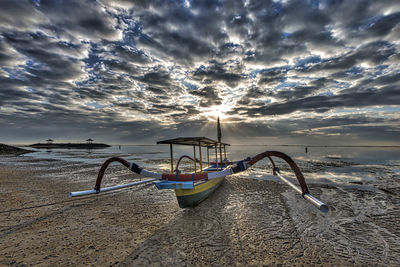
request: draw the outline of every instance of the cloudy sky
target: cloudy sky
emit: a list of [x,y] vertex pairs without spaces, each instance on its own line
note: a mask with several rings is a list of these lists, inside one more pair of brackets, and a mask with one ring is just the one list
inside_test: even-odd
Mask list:
[[47,0],[0,0],[0,143],[31,143],[51,138],[57,141],[81,141],[90,138],[107,143],[153,143],[160,139],[181,136],[203,136],[216,137],[215,117],[218,113],[222,119],[223,139],[233,143],[349,145],[362,144],[400,145],[400,1],[266,0],[250,1],[175,1],[81,0],[77,1]]

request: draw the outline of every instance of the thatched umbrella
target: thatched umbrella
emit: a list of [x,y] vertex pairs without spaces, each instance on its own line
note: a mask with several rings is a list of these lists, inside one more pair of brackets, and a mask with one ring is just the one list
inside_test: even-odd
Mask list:
[[45,141],[49,144],[50,144],[54,141],[51,139],[49,139]]
[[95,140],[93,140],[90,138],[86,140],[88,144],[90,144]]

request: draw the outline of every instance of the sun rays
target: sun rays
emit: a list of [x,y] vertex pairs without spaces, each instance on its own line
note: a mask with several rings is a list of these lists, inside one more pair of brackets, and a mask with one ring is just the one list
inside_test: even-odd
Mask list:
[[229,112],[231,108],[227,105],[226,104],[223,104],[219,105],[215,105],[204,109],[202,114],[207,117],[208,120],[212,121],[216,121],[218,117],[222,120],[226,120],[230,117],[227,114],[228,110]]

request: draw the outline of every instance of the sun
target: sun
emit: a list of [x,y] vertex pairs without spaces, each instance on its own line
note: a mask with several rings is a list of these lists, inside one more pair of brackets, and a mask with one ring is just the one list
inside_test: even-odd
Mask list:
[[210,120],[213,121],[217,119],[218,116],[221,120],[228,118],[226,117],[228,117],[226,113],[230,110],[230,107],[226,105],[222,104],[220,105],[215,105],[204,109],[203,114],[204,115]]

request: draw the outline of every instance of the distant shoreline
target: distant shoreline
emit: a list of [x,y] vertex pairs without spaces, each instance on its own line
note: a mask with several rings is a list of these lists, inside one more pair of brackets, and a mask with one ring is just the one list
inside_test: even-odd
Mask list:
[[3,144],[0,144],[0,155],[20,155],[28,153],[35,152],[31,150],[22,149],[18,147],[11,146]]
[[49,144],[35,143],[37,144],[28,145],[28,147],[36,148],[55,149],[69,148],[84,149],[93,149],[106,148],[111,146],[106,144],[100,143],[55,143]]
[[[320,145],[286,144],[277,144],[273,145],[265,144],[231,144],[231,146],[260,146],[281,147],[342,147],[347,148],[345,147],[352,148],[350,147],[359,148],[365,147],[368,148],[400,148],[400,145]],[[106,145],[101,147],[102,148],[114,146],[118,147],[119,146],[159,146],[161,145],[153,144],[109,144],[111,145],[105,144],[99,144],[102,145]],[[10,146],[21,147],[33,147],[33,145],[38,145],[36,144],[31,145],[27,144],[9,144]],[[83,143],[65,143],[68,144],[72,144],[87,145],[89,144]],[[46,146],[48,146],[48,144],[44,144],[38,143],[38,144]],[[42,148],[47,148],[45,147],[39,147]],[[55,147],[51,147],[49,148],[53,148]],[[95,145],[95,143],[92,144]],[[64,143],[59,143],[62,144]],[[57,144],[52,144],[55,145]],[[66,147],[61,147],[64,148]]]

